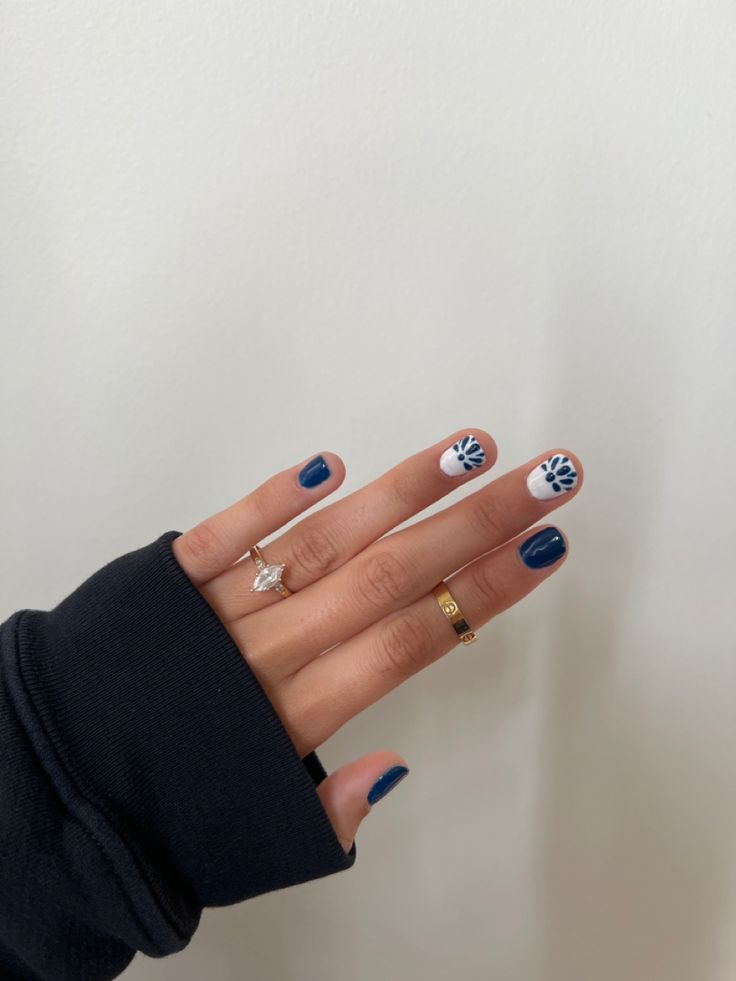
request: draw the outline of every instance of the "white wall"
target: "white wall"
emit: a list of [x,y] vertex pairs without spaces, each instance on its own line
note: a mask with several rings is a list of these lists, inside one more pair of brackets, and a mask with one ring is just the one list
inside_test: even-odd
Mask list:
[[2,458],[2,619],[18,607],[48,608],[108,559],[218,510],[276,470],[324,448],[347,461],[346,494],[410,453],[463,425],[487,427],[499,442],[498,474],[557,444],[578,451],[587,469],[585,490],[555,517],[572,542],[567,566],[525,602],[485,628],[473,649],[458,650],[363,714],[321,748],[328,768],[376,748],[395,747],[413,767],[409,779],[369,817],[360,833],[358,863],[347,873],[226,909],[209,910],[187,951],[160,962],[136,957],[128,978],[284,981],[486,981],[726,981],[736,974],[736,667],[733,641],[736,309],[736,8],[730,0],[457,2],[111,2],[0,0],[0,271]]

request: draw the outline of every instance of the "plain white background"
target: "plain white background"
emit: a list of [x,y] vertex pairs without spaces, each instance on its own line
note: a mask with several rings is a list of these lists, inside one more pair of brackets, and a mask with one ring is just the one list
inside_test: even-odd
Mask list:
[[208,910],[187,951],[160,962],[138,956],[126,974],[131,980],[390,981],[726,981],[736,974],[736,670],[733,641],[736,309],[736,9],[730,0],[459,2],[207,2],[2,0],[0,4],[2,455],[2,612],[52,606],[105,561],[228,505],[272,473],[326,448],[342,454],[349,472],[341,496],[455,428],[481,426],[495,434],[500,451],[496,475],[556,445],[576,450],[586,467],[586,487],[555,519],[571,539],[568,563],[530,598],[486,627],[474,647],[457,650],[353,721],[319,750],[328,769],[378,747],[404,753],[413,772],[364,822],[352,871],[225,909]]

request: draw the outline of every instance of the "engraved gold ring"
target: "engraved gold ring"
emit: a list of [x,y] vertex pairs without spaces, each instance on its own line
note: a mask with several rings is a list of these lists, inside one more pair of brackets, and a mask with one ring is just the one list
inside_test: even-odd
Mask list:
[[264,592],[273,588],[286,598],[292,594],[281,579],[286,564],[269,564],[265,559],[258,545],[254,545],[249,548],[249,553],[253,557],[257,570],[250,592]]
[[432,590],[440,607],[462,642],[466,645],[476,640],[476,633],[472,630],[451,593],[445,581],[441,580]]

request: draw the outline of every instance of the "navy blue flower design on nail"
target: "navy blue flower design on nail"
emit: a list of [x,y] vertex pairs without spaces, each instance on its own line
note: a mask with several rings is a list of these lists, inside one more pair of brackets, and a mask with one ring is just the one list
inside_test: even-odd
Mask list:
[[570,488],[576,483],[577,475],[570,463],[568,457],[556,455],[547,461],[541,464],[542,471],[545,471],[545,480],[552,485],[552,489],[557,493]]
[[483,465],[485,458],[485,452],[472,434],[468,434],[444,451],[440,459],[440,467],[443,472],[451,476],[457,476]]

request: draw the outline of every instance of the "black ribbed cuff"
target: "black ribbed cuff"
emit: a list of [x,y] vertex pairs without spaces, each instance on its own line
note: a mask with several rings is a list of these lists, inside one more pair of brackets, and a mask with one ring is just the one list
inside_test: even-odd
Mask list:
[[106,818],[105,823],[134,855],[148,882],[178,883],[201,906],[220,906],[349,868],[355,862],[355,846],[346,856],[314,787],[326,774],[315,753],[302,760],[269,699],[224,626],[176,561],[170,544],[181,532],[169,531],[148,545],[113,560],[89,578],[51,612],[25,611],[19,626],[19,662],[24,684],[54,751],[81,797]]

